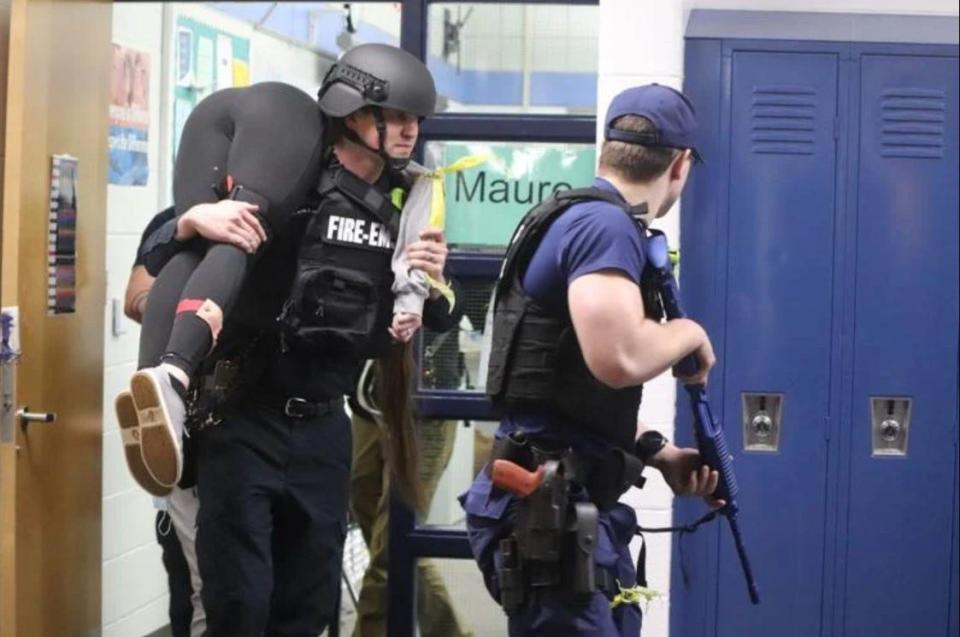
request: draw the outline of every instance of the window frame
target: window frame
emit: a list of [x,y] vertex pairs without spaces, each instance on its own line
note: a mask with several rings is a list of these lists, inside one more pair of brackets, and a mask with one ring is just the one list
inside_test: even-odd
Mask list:
[[[513,143],[578,143],[595,145],[597,115],[550,115],[536,114],[443,112],[426,119],[422,125],[416,151],[416,159],[423,161],[425,144],[431,142],[470,141],[491,141]],[[424,418],[466,418],[472,420],[498,420],[496,410],[483,393],[448,390],[422,389],[416,389],[418,415]],[[400,42],[402,47],[426,63],[429,4],[449,4],[452,0],[404,0],[402,4]],[[469,278],[492,279],[496,277],[502,263],[502,251],[469,252],[452,250],[448,259],[447,272],[454,278]],[[572,5],[597,6],[600,0],[473,0],[468,4]],[[422,351],[422,341],[418,339],[416,347],[418,354]]]
[[[389,604],[388,617],[388,636],[407,637],[414,634],[416,625],[415,580],[416,559],[429,557],[473,559],[465,530],[418,525],[413,511],[393,496],[390,505],[390,535],[391,575],[388,579]],[[416,151],[416,158],[422,162],[424,146],[428,142],[475,141],[573,143],[596,144],[597,115],[561,115],[477,113],[440,113],[424,121]],[[492,404],[484,393],[449,390],[425,390],[417,388],[416,395],[419,418],[428,420],[417,426],[430,426],[429,419],[498,420]],[[426,62],[429,5],[450,0],[403,0],[401,15],[401,47]],[[502,252],[469,252],[451,251],[446,271],[453,277],[465,278],[495,279],[502,263]],[[510,0],[473,0],[472,4],[514,4],[599,5],[599,0],[528,0],[521,2]],[[422,340],[418,338],[417,351],[422,351]]]

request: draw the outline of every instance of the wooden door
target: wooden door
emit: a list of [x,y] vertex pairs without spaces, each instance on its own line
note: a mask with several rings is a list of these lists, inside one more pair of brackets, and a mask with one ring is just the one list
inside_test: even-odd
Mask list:
[[[0,290],[3,308],[18,307],[21,360],[6,370],[16,381],[7,410],[6,436],[0,439],[0,637],[67,637],[99,634],[101,609],[102,386],[105,291],[105,244],[108,92],[111,49],[111,3],[93,0],[0,0],[0,37],[6,69],[5,126],[0,167],[3,171],[2,240]],[[48,243],[52,155],[65,154],[78,158],[76,237],[76,312],[48,315]],[[24,431],[12,413],[27,405],[33,412],[55,412],[55,423],[31,423]]]

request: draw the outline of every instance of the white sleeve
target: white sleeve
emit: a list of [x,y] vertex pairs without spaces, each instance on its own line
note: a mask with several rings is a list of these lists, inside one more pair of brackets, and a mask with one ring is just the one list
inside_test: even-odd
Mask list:
[[395,278],[392,289],[395,296],[394,313],[403,312],[422,316],[424,302],[429,294],[430,288],[424,271],[410,269],[405,252],[407,247],[418,240],[420,232],[427,228],[430,217],[434,180],[428,177],[419,177],[408,195],[402,211],[397,241],[391,263]]

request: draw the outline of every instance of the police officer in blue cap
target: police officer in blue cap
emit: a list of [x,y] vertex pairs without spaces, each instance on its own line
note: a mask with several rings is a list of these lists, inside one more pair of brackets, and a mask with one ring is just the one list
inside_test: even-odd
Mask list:
[[465,509],[472,550],[491,594],[509,615],[509,635],[639,635],[642,615],[631,591],[638,583],[628,546],[637,526],[634,509],[617,502],[630,485],[642,485],[644,464],[658,469],[676,494],[703,496],[714,507],[718,473],[703,465],[696,450],[676,448],[661,435],[637,422],[643,384],[694,352],[700,363],[697,375],[681,381],[703,383],[715,361],[711,343],[699,324],[686,319],[663,322],[646,266],[645,247],[648,223],[665,214],[679,198],[692,164],[700,159],[695,146],[696,121],[693,106],[679,91],[656,84],[629,89],[616,96],[608,109],[598,175],[592,187],[558,193],[526,214],[510,243],[496,293],[487,391],[504,412],[490,461],[461,500]]

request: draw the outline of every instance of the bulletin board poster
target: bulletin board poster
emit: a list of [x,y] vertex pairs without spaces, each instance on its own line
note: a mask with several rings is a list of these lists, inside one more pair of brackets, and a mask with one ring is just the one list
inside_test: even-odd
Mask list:
[[76,306],[76,270],[77,264],[76,235],[78,212],[78,158],[67,155],[53,155],[51,165],[51,178],[49,208],[47,291],[48,302],[47,307],[49,315],[74,313]]
[[150,115],[149,104],[150,82],[150,57],[148,53],[114,43],[113,48],[110,103],[109,108],[109,163],[108,178],[110,184],[124,186],[146,186],[149,174],[148,149]]
[[173,140],[174,160],[185,121],[198,102],[215,91],[225,88],[250,85],[250,40],[221,30],[214,26],[184,15],[177,15],[174,48],[175,52],[174,69]]

